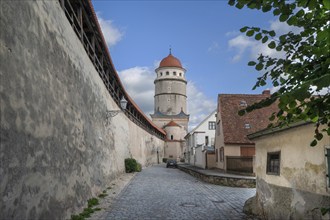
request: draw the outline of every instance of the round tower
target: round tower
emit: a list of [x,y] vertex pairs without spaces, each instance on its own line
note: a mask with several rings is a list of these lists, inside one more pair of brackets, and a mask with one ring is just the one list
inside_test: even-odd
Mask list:
[[185,76],[186,70],[182,66],[180,60],[173,56],[170,51],[170,54],[161,61],[159,67],[155,71],[157,76],[154,82],[155,86],[154,107],[155,107],[154,111],[162,113],[166,115],[177,115],[181,112],[187,113],[187,101],[186,88],[187,82]]

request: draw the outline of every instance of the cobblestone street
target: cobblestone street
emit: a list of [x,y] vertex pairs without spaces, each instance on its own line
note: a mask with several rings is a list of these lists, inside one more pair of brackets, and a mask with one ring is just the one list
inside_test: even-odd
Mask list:
[[255,189],[226,187],[204,183],[189,175],[177,169],[166,168],[164,164],[146,168],[142,172],[137,174],[106,213],[106,219],[243,219],[247,216],[242,212],[244,202],[255,194]]

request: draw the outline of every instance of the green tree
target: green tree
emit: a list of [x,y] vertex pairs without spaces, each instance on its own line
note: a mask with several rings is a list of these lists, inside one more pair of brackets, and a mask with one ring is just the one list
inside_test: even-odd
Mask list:
[[[315,146],[318,140],[323,139],[323,134],[330,135],[330,70],[329,66],[330,62],[330,31],[329,27],[330,9],[330,0],[297,0],[293,1],[275,0],[229,0],[228,4],[239,9],[245,7],[271,13],[281,22],[285,22],[290,26],[300,28],[299,33],[289,32],[278,37],[274,30],[263,30],[258,27],[244,27],[239,30],[244,33],[249,37],[254,37],[256,40],[268,45],[269,48],[285,54],[282,58],[271,57],[260,54],[257,59],[248,63],[249,66],[254,66],[257,71],[261,71],[261,75],[258,79],[253,89],[264,86],[268,83],[279,88],[277,92],[273,93],[269,98],[249,106],[244,110],[239,112],[240,115],[261,108],[268,106],[275,102],[278,102],[279,110],[269,118],[273,121],[276,117],[278,125],[282,126],[298,120],[312,121],[316,124],[315,135],[315,139],[311,142],[311,146]],[[325,129],[320,130],[320,125],[325,125]],[[322,94],[318,93],[322,90]]]

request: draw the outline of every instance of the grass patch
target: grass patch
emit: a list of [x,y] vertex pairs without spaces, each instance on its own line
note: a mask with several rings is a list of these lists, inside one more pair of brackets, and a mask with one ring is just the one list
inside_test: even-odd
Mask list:
[[99,198],[103,198],[109,195],[105,193],[102,193],[98,195]]
[[91,207],[95,206],[99,204],[99,202],[97,198],[92,198],[88,200],[88,207],[86,208],[84,208],[83,212],[78,215],[71,215],[71,220],[84,220],[86,218],[90,217],[92,213],[95,213],[93,212],[101,210],[101,208],[93,208]]

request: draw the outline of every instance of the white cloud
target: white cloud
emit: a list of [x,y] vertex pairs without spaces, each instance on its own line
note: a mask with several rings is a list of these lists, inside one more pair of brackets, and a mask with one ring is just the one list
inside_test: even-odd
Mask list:
[[[154,112],[154,80],[156,76],[153,69],[149,67],[137,67],[139,66],[124,70],[118,72],[126,90],[132,98],[147,116],[148,116]],[[192,128],[197,125],[206,117],[216,108],[216,103],[212,100],[208,98],[196,87],[194,82],[189,81],[187,85],[187,96],[188,114],[190,114],[190,119],[189,128]],[[155,63],[159,63],[157,60]]]
[[[273,57],[283,57],[285,53],[281,52],[277,52],[276,50],[268,48],[268,42],[264,44],[260,41],[255,40],[253,37],[248,37],[243,34],[236,35],[236,36],[228,41],[229,49],[236,51],[236,52],[232,59],[233,62],[238,62],[243,56],[247,56],[251,59],[256,59],[260,54],[267,55]],[[297,33],[302,30],[298,28],[290,26],[283,22],[277,21],[270,21],[270,25],[269,30],[274,30],[278,37],[290,31]],[[233,36],[235,32],[228,32],[225,36]]]
[[132,98],[147,116],[153,112],[154,108],[154,82],[155,76],[154,71],[147,67],[132,67],[134,68],[127,69],[119,72],[120,77],[124,85],[125,89]]
[[189,129],[190,130],[194,128],[196,126],[210,114],[210,113],[216,109],[216,103],[212,100],[206,97],[204,93],[203,93],[196,87],[194,82],[190,81],[189,81],[187,85],[187,90],[188,114],[190,114]]
[[113,46],[119,42],[122,38],[124,34],[123,33],[123,32],[118,29],[113,23],[113,21],[109,20],[105,20],[102,18],[100,13],[97,13],[98,20],[100,25],[106,42],[109,47]]
[[240,60],[248,48],[253,48],[257,43],[249,38],[243,35],[239,35],[234,38],[230,40],[229,40],[228,44],[230,49],[233,49],[237,51],[235,55],[232,59],[233,62],[236,62]]

